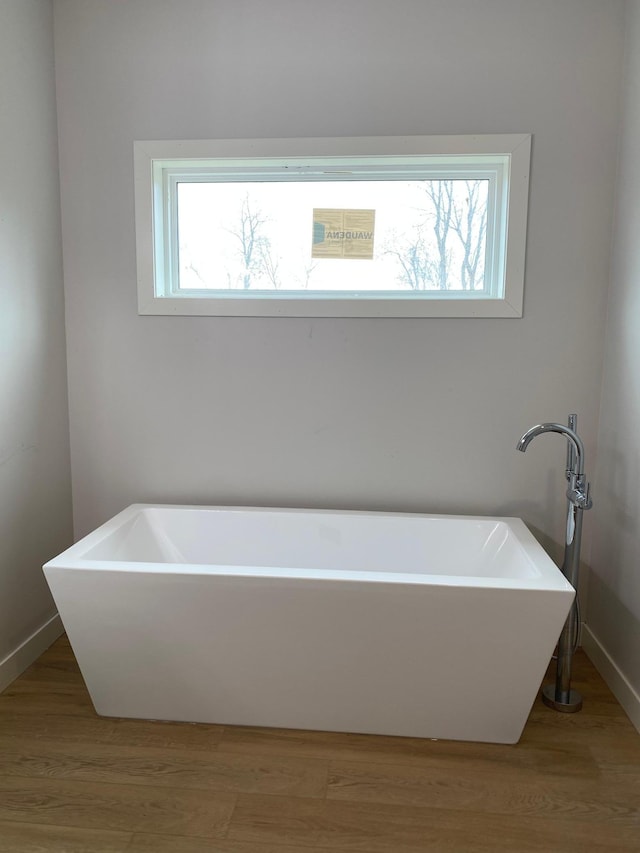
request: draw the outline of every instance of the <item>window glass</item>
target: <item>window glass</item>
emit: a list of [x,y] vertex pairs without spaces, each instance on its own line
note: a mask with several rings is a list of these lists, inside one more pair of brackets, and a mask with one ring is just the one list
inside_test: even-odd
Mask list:
[[319,292],[442,291],[485,291],[488,180],[443,179],[414,181],[247,182],[179,182],[176,186],[179,260],[178,287],[183,290],[262,290]]

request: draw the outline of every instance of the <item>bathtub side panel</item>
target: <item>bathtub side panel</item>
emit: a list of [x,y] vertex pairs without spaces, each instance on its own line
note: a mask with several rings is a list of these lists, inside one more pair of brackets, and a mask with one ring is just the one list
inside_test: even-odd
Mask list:
[[98,714],[111,716],[356,732],[511,743],[519,738],[569,608],[571,592],[466,588],[337,581],[124,572],[47,568],[46,575]]

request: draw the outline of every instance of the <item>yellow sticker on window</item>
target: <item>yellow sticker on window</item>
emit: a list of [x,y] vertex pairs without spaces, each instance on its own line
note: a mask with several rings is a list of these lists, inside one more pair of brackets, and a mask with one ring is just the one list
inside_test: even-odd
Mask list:
[[313,209],[313,220],[312,258],[373,259],[375,220],[375,210],[359,209]]

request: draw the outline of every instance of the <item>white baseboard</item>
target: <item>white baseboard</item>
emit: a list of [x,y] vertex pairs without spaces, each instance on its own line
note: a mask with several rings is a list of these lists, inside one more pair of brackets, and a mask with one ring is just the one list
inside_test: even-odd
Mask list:
[[614,695],[629,717],[636,729],[640,732],[640,697],[595,635],[591,631],[587,625],[583,623],[582,628],[582,647]]
[[2,691],[29,667],[64,631],[60,618],[57,613],[46,622],[12,652],[0,662],[0,691]]

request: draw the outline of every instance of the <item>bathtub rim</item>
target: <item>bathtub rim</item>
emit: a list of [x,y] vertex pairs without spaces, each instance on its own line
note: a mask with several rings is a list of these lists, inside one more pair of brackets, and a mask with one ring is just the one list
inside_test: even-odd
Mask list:
[[[147,574],[209,575],[213,577],[225,577],[240,581],[244,579],[318,581],[401,584],[419,586],[429,585],[467,588],[551,590],[575,593],[573,588],[521,518],[508,516],[458,515],[438,513],[413,513],[390,511],[344,510],[306,508],[220,505],[144,503],[138,502],[130,505],[81,538],[67,549],[43,565],[44,572],[62,570],[71,571],[82,570]],[[239,566],[223,564],[205,564],[181,562],[125,561],[87,558],[83,555],[146,509],[274,514],[278,513],[376,517],[389,517],[501,522],[507,524],[527,558],[538,570],[540,576],[533,578],[517,578],[464,575],[446,575],[372,571],[368,572],[340,569],[281,568],[260,566]]]

